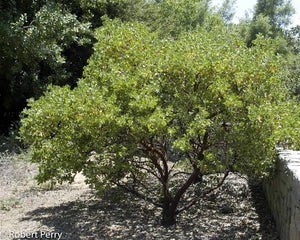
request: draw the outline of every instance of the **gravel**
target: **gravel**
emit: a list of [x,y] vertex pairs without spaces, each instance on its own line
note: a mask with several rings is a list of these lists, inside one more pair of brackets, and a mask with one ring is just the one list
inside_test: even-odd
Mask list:
[[64,184],[53,189],[46,185],[38,186],[33,179],[37,172],[37,166],[29,163],[25,156],[21,159],[19,155],[14,157],[0,157],[0,180],[1,184],[0,191],[0,239],[4,240],[13,239],[53,239],[72,240],[125,239],[172,239],[227,240],[259,240],[279,240],[274,223],[262,191],[261,185],[234,174],[230,175],[221,189],[203,200],[196,206],[178,216],[176,225],[166,228],[160,225],[161,210],[127,194],[123,200],[116,202],[108,195],[100,199],[94,198],[94,192],[85,184],[83,175],[78,175],[72,185]]

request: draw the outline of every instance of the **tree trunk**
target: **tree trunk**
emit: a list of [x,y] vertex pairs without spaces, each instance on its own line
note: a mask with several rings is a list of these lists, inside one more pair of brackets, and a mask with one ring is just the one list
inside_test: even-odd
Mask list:
[[199,173],[195,178],[193,181],[193,184],[201,183],[203,180],[202,174]]
[[167,227],[175,224],[176,222],[176,207],[171,204],[168,206],[164,206],[162,212],[162,222],[161,222],[163,226]]

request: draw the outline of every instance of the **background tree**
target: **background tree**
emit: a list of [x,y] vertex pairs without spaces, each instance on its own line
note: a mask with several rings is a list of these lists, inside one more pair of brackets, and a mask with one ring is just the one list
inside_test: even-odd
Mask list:
[[76,86],[77,80],[82,76],[83,68],[92,52],[92,42],[94,41],[92,29],[102,25],[101,17],[105,14],[112,18],[119,14],[123,14],[123,5],[121,0],[111,1],[90,1],[74,0],[70,1],[56,0],[51,1],[35,0],[9,0],[0,2],[0,117],[0,132],[6,132],[11,122],[17,120],[20,112],[26,105],[26,99],[33,97],[39,97],[49,84]]
[[291,80],[293,92],[297,95],[299,100],[300,100],[300,25],[297,26],[286,32],[287,36],[287,39],[288,45],[290,48],[290,54],[288,55],[288,59],[287,63],[289,64],[288,68],[290,69],[290,73],[292,81]]
[[[82,171],[88,184],[100,194],[114,187],[130,192],[162,209],[162,224],[167,225],[174,224],[178,214],[194,205],[203,197],[218,188],[224,181],[230,172],[239,172],[244,174],[260,176],[266,175],[272,166],[276,153],[276,145],[282,142],[291,147],[299,146],[299,106],[289,97],[288,89],[283,80],[286,76],[281,57],[275,54],[276,48],[270,39],[258,38],[250,50],[241,39],[221,26],[212,28],[210,32],[202,28],[179,35],[178,38],[161,38],[141,24],[123,24],[118,21],[107,20],[106,25],[96,31],[97,42],[94,46],[94,52],[77,87],[72,90],[68,87],[52,87],[37,101],[31,100],[28,109],[23,111],[24,116],[20,133],[24,141],[31,146],[33,161],[39,163],[40,169],[38,177],[39,182],[49,181],[56,182],[73,181],[75,174]],[[208,184],[207,177],[219,176]]]
[[255,6],[254,13],[254,19],[258,18],[260,16],[268,17],[269,19],[270,24],[273,28],[275,32],[275,29],[287,27],[291,22],[291,17],[295,12],[295,10],[292,5],[290,0],[258,0]]
[[[255,6],[252,20],[248,20],[242,21],[242,28],[245,35],[244,36],[249,46],[250,46],[252,41],[256,39],[256,35],[260,34],[274,38],[281,37],[283,38],[284,32],[291,23],[291,16],[296,12],[289,0],[258,0]],[[248,30],[245,30],[245,26],[247,26]]]
[[291,17],[295,11],[290,1],[280,0],[258,0],[256,6],[255,4],[253,19],[248,19],[241,22],[237,27],[237,29],[246,41],[249,48],[258,35],[261,35],[275,39],[277,42],[277,47],[276,54],[280,53],[284,56],[289,74],[286,78],[287,83],[294,94],[298,94],[298,88],[300,80],[299,68],[300,70],[299,61],[299,53],[297,52],[299,37],[296,32],[297,27],[293,28],[289,28],[291,21]]
[[[126,11],[123,16],[122,19],[126,21],[140,21],[144,23],[153,31],[159,32],[161,37],[170,37],[168,36],[177,37],[181,32],[194,29],[198,26],[206,27],[208,29],[213,26],[218,25],[223,25],[224,23],[222,20],[221,15],[218,14],[216,9],[212,9],[210,0],[175,0],[177,1],[165,0],[158,1],[152,0],[148,1],[140,0],[138,1],[127,1],[132,3],[127,5]],[[222,13],[222,17],[230,19],[231,5],[229,0],[228,3],[223,5],[223,6],[219,12]]]
[[231,22],[234,16],[235,12],[235,8],[236,0],[224,0],[220,8],[219,8],[217,12],[222,18],[225,23],[227,23]]

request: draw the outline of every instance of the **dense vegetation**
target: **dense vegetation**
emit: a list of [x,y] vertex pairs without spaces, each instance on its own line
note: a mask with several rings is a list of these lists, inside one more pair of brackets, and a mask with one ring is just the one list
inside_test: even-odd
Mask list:
[[[175,222],[177,215],[220,186],[230,172],[238,172],[259,177],[267,175],[272,167],[277,145],[299,147],[300,110],[297,100],[297,87],[299,83],[299,26],[291,29],[287,28],[293,9],[289,2],[261,0],[257,2],[252,19],[246,19],[235,25],[230,22],[232,15],[232,2],[228,0],[218,9],[211,8],[210,0],[146,1],[141,0],[97,1],[32,1],[11,0],[1,4],[0,22],[1,28],[0,96],[1,100],[0,114],[7,117],[11,112],[18,113],[26,106],[26,99],[32,97],[24,111],[20,132],[22,139],[31,147],[33,161],[40,164],[39,182],[50,181],[54,182],[72,181],[76,173],[83,171],[89,184],[100,194],[113,187],[128,191],[162,208],[162,222],[167,225]],[[195,190],[188,202],[185,197],[187,192],[192,186]],[[219,176],[208,186],[206,176]]]
[[194,29],[198,24],[209,30],[212,26],[223,24],[240,34],[250,47],[257,34],[260,34],[278,40],[278,52],[285,55],[290,73],[289,81],[291,89],[295,92],[299,91],[299,52],[299,26],[288,30],[288,26],[293,9],[289,2],[284,0],[270,1],[258,1],[254,13],[253,19],[246,19],[237,25],[232,25],[230,21],[233,15],[233,1],[226,0],[219,9],[212,9],[210,0],[151,1],[139,0],[114,0],[106,1],[102,0],[92,1],[74,0],[70,1],[54,0],[50,1],[38,0],[8,0],[0,3],[0,99],[0,133],[7,133],[11,124],[18,122],[20,112],[26,105],[26,100],[31,97],[39,98],[50,83],[61,86],[68,85],[75,88],[78,79],[82,76],[83,69],[92,53],[92,46],[95,41],[94,36],[94,29],[102,25],[102,16],[106,15],[111,19],[118,18],[124,21],[141,21],[153,31],[159,32],[160,37],[177,36],[182,32]]
[[111,2],[103,1],[86,1],[76,0],[72,1],[14,0],[9,0],[0,2],[0,108],[0,131],[6,133],[12,122],[18,120],[19,113],[26,105],[26,99],[33,97],[38,98],[46,89],[49,84],[76,86],[77,79],[81,77],[83,69],[92,52],[93,34],[93,29],[103,24],[100,17],[106,14],[111,17],[118,16],[119,9],[122,9],[121,2],[115,1]]

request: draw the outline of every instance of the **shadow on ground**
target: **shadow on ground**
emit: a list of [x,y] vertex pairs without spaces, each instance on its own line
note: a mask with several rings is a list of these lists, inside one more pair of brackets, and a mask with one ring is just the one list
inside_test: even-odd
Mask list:
[[[153,211],[141,207],[139,202],[132,198],[126,201],[114,202],[108,199],[96,200],[88,200],[84,201],[80,200],[68,202],[59,206],[51,207],[46,208],[42,207],[27,213],[27,217],[23,218],[22,221],[27,221],[27,220],[40,222],[54,233],[62,233],[62,239],[65,240],[90,239],[110,239],[110,236],[114,236],[113,239],[119,234],[121,240],[125,237],[132,238],[132,232],[141,225],[147,224],[149,221],[155,219]],[[48,238],[39,236],[37,239],[46,239]],[[37,231],[35,234],[40,235],[41,231]],[[14,238],[17,239],[25,239],[23,238]]]
[[[258,182],[252,179],[249,180],[249,185],[252,201],[257,213],[259,218],[260,228],[260,229],[262,233],[262,240],[279,240],[279,237],[276,229],[276,225],[270,209],[268,205],[267,200],[264,194],[262,182]],[[270,236],[271,232],[276,232],[276,238]]]
[[[212,198],[202,203],[200,207],[192,209],[179,217],[177,225],[169,228],[164,228],[160,226],[160,214],[159,209],[155,209],[141,201],[128,196],[124,200],[117,202],[113,202],[108,198],[71,201],[58,206],[45,208],[41,207],[26,214],[22,221],[38,221],[53,233],[62,233],[62,240],[131,239],[188,239],[211,240],[233,240],[237,239],[242,240],[278,240],[277,236],[272,218],[269,212],[259,186],[253,185],[246,196],[227,195],[227,200],[221,200],[216,198]],[[36,239],[50,239],[39,235]],[[246,203],[244,202],[252,202],[249,206],[243,207]],[[32,234],[40,235],[40,230]],[[25,238],[15,238],[14,240],[27,239]],[[57,237],[51,239],[60,239]],[[247,208],[249,212],[245,212]]]

